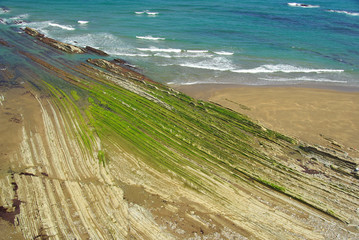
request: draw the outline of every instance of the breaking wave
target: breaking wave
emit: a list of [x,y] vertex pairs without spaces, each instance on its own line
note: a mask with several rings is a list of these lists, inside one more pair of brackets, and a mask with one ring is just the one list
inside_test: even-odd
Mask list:
[[150,40],[156,40],[154,41],[159,40],[165,40],[165,38],[159,37],[154,37],[150,35],[146,36],[137,36],[135,37],[139,39]]
[[321,6],[317,5],[312,5],[308,4],[298,3],[292,2],[294,3],[288,3],[289,6],[294,7],[310,8],[318,8]]
[[143,10],[145,11],[135,11],[134,13],[138,15],[147,14],[145,15],[155,16],[159,14],[159,12],[152,12],[148,10]]
[[351,16],[359,16],[359,12],[354,12],[339,10],[327,10],[327,12],[331,12],[336,13],[345,14]]
[[76,21],[80,24],[88,24],[90,22],[88,21],[80,20]]
[[241,69],[231,70],[232,72],[239,73],[255,73],[274,73],[278,72],[289,73],[314,73],[335,72],[342,72],[345,70],[335,69],[318,69],[302,68],[289,65],[279,64],[277,65],[263,65],[259,67],[250,69]]
[[225,55],[229,56],[235,54],[232,52],[220,51],[216,51],[213,53],[220,55]]
[[347,83],[347,81],[335,80],[323,78],[315,78],[303,77],[299,77],[297,78],[258,78],[261,80],[275,82],[303,82],[301,81],[308,82],[319,82],[336,83]]
[[176,53],[179,53],[183,50],[179,49],[169,48],[164,49],[162,48],[151,47],[149,48],[136,48],[140,51],[143,51],[158,52]]
[[76,29],[69,25],[63,25],[55,23],[50,22],[49,25],[49,26],[56,27],[66,30],[72,31]]
[[172,65],[178,65],[184,67],[192,68],[203,69],[219,71],[226,71],[235,69],[235,67],[230,60],[227,59],[222,57],[215,57],[213,58],[212,58],[197,62],[185,62],[173,64],[167,64],[167,66]]

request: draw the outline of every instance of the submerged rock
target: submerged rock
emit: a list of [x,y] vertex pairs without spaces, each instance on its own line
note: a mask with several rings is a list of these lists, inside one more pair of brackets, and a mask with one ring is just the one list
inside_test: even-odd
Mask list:
[[6,13],[10,12],[10,9],[4,6],[0,7],[0,8],[3,13]]

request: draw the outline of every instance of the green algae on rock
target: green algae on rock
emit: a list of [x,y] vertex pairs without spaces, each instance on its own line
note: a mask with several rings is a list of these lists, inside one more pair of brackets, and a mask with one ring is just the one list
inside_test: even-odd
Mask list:
[[[16,98],[28,100],[23,110],[19,109],[23,122],[13,126],[17,131],[21,144],[10,155],[7,167],[12,169],[14,182],[20,187],[17,191],[20,208],[15,225],[23,234],[25,238],[33,238],[40,235],[55,239],[71,236],[75,238],[126,239],[189,239],[197,237],[220,239],[230,235],[235,239],[309,239],[332,238],[340,233],[343,238],[358,237],[357,224],[358,216],[354,214],[359,203],[357,189],[359,182],[351,172],[357,165],[357,160],[338,155],[331,155],[281,134],[264,128],[245,116],[215,104],[194,99],[150,79],[138,72],[105,59],[96,59],[88,52],[69,58],[52,47],[68,52],[69,47],[58,48],[49,41],[41,41],[39,35],[27,29],[31,36],[20,36],[10,30],[1,30],[5,42],[14,42],[12,48],[3,45],[7,53],[25,64],[19,66],[0,57],[10,68],[0,72],[1,79],[6,82],[21,80],[24,91],[30,91],[31,95],[24,94],[21,89],[1,88],[4,95],[3,108],[16,109]],[[5,173],[0,180],[1,192],[0,205],[9,210],[14,194],[8,182],[13,178]],[[334,162],[345,170],[345,174],[330,167]],[[303,171],[303,165],[316,171]],[[33,42],[33,36],[42,42]],[[31,107],[35,108],[30,111],[24,111]],[[41,49],[40,53],[31,49]],[[20,174],[27,171],[32,174]]]

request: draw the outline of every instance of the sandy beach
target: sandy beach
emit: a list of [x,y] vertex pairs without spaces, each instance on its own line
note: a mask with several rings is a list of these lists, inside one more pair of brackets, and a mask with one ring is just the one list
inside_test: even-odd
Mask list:
[[221,85],[202,84],[198,85],[180,86],[173,87],[195,98],[214,102],[231,109],[247,115],[256,120],[263,126],[277,131],[303,141],[324,146],[330,147],[347,152],[352,156],[359,157],[359,92],[352,89],[339,89],[341,90],[298,87],[271,87],[255,86]]

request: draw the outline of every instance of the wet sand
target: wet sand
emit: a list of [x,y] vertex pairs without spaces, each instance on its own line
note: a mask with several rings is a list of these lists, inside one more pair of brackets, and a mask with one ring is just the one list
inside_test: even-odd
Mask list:
[[358,89],[324,89],[301,87],[259,87],[231,85],[218,85],[205,84],[201,85],[181,86],[171,86],[197,99],[208,100],[217,103],[223,106],[247,115],[256,120],[263,126],[309,143],[322,145],[346,152],[355,157],[359,157],[359,93]]

